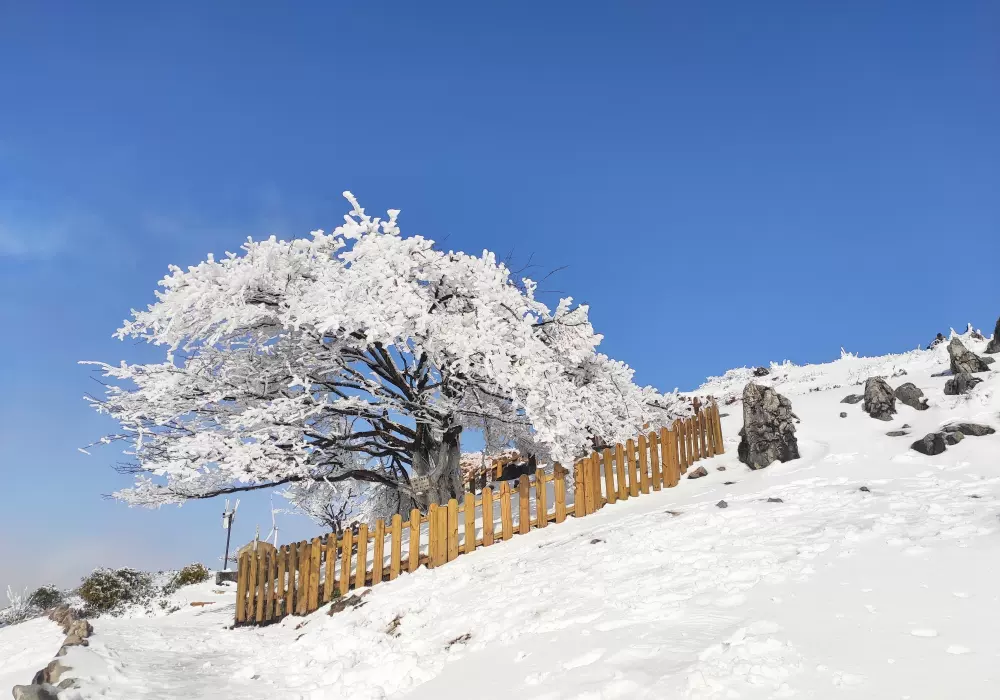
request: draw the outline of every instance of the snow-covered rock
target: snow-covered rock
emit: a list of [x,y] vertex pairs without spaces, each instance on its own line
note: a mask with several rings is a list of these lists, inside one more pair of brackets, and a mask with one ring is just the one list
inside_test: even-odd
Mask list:
[[868,379],[865,385],[863,410],[873,418],[884,421],[890,421],[896,412],[895,404],[896,398],[891,388],[884,378],[878,377],[873,377]]
[[741,441],[738,447],[739,460],[754,470],[765,468],[775,461],[785,462],[799,457],[794,421],[796,417],[792,410],[791,402],[770,388],[750,382],[745,388],[743,394],[743,403],[744,425],[740,433]]

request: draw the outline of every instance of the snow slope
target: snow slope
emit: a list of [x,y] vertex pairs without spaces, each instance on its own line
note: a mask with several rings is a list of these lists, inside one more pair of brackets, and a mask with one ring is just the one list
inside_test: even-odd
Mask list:
[[40,618],[13,625],[0,628],[0,697],[6,697],[14,685],[29,684],[37,671],[46,666],[58,651],[65,637],[58,625],[46,618]]
[[[268,628],[225,629],[232,619],[232,593],[216,594],[210,584],[183,594],[217,602],[155,618],[99,619],[89,649],[73,649],[67,659],[83,686],[61,698],[240,698],[434,699],[458,697],[553,700],[565,698],[994,698],[1000,681],[1000,592],[995,581],[1000,558],[1000,434],[968,438],[934,458],[908,450],[911,441],[955,419],[1000,426],[1000,375],[992,372],[970,397],[943,396],[947,356],[943,347],[874,359],[846,357],[823,366],[776,365],[763,381],[790,397],[799,418],[800,460],[751,473],[734,458],[742,419],[740,403],[723,407],[727,454],[705,462],[709,477],[603,509],[598,513],[481,550],[435,571],[422,570],[374,589],[362,607],[327,617],[324,610],[306,619],[291,618]],[[897,420],[881,423],[839,400],[874,374],[889,376],[893,387],[910,380],[925,391],[933,407],[922,413],[900,404]],[[735,370],[696,391],[724,398],[740,393],[751,370]],[[914,426],[910,437],[885,436],[905,423]],[[962,336],[972,350],[984,344]]]

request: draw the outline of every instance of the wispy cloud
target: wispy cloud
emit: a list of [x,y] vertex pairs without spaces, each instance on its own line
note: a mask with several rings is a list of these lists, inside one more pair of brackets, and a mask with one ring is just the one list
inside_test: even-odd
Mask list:
[[49,259],[68,251],[69,245],[68,230],[62,226],[38,229],[29,229],[8,225],[0,220],[0,258],[28,259]]

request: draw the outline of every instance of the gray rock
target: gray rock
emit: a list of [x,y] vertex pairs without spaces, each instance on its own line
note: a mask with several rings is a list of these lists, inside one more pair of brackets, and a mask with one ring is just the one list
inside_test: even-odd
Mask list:
[[864,492],[869,492],[870,494],[870,490],[867,486],[864,486],[860,487],[859,491]]
[[687,474],[687,479],[696,479],[701,478],[707,476],[708,473],[705,467],[699,467]]
[[886,433],[887,436],[892,437],[899,437],[909,435],[909,431],[903,430],[896,430],[894,431],[890,431]]
[[989,354],[995,354],[1000,353],[1000,318],[998,318],[995,330],[992,338],[984,351]]
[[967,436],[973,436],[977,437],[989,435],[996,433],[995,429],[989,426],[971,423],[956,423],[945,426],[942,430],[945,432],[960,432]]
[[923,438],[912,443],[911,448],[916,451],[926,455],[933,456],[943,453],[947,448],[945,440],[945,434],[940,432],[935,432],[927,435]]
[[76,619],[68,625],[65,631],[68,636],[75,636],[85,640],[93,634],[93,627],[86,619]]
[[793,412],[790,401],[773,390],[750,382],[744,389],[743,398],[744,427],[740,431],[741,441],[738,447],[738,459],[754,470],[766,467],[776,460],[783,462],[799,458],[794,422],[797,418]]
[[954,396],[968,394],[977,385],[984,380],[966,373],[960,373],[953,378],[947,381],[943,390],[945,395],[952,395]]
[[950,367],[954,375],[965,373],[969,374],[989,371],[989,366],[977,355],[967,349],[958,337],[953,337],[948,346],[948,351],[950,358]]
[[784,503],[783,499],[774,497],[769,497],[766,502],[771,503]]
[[839,415],[840,415],[840,418],[847,418],[848,416],[849,415],[845,412],[841,412]]
[[721,500],[715,505],[719,508],[726,508],[728,507],[728,503],[724,500]]
[[948,432],[944,434],[945,436],[945,440],[946,444],[950,446],[958,443],[962,441],[965,437],[964,433],[958,432]]
[[864,396],[860,394],[851,394],[842,399],[840,403],[852,404],[856,404],[860,402],[864,399]]
[[762,367],[758,367],[754,369],[753,374],[754,377],[759,377],[768,376],[770,373],[769,369]]
[[865,387],[863,410],[873,418],[884,421],[889,421],[896,412],[895,404],[896,398],[887,382],[882,377],[872,377],[867,380]]
[[980,358],[988,365],[992,365],[996,362],[996,358],[990,357],[983,357],[985,358]]
[[17,685],[12,688],[12,693],[14,700],[58,700],[58,689],[50,685]]
[[922,390],[918,388],[915,384],[909,382],[899,386],[894,392],[894,396],[902,403],[920,411],[927,410],[929,406]]

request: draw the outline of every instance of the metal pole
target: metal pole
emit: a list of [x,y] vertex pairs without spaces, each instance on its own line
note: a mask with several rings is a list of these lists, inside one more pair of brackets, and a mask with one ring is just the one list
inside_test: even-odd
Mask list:
[[230,526],[227,530],[227,536],[225,554],[223,564],[223,571],[230,571],[228,566],[229,562],[228,556],[230,547],[230,538],[232,529],[230,520]]

